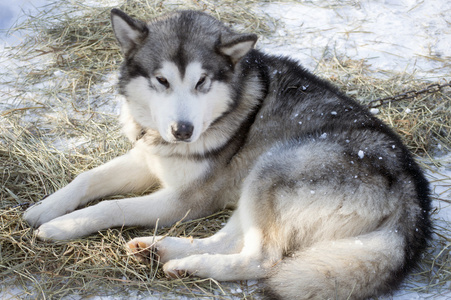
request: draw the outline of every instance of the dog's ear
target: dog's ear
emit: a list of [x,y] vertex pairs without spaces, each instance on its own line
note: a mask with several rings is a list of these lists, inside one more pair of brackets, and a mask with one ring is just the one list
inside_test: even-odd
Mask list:
[[219,52],[231,58],[232,62],[235,64],[251,50],[254,46],[258,38],[256,34],[229,34],[225,35],[222,35],[220,41],[218,48]]
[[122,11],[118,9],[111,9],[111,19],[113,30],[122,50],[125,55],[134,47],[138,44],[146,37],[148,33],[148,29],[146,23],[140,20],[136,20],[132,18]]

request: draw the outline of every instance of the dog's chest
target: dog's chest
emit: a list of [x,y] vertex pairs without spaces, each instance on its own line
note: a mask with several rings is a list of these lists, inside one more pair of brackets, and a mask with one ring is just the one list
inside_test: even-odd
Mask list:
[[179,157],[168,157],[150,156],[148,162],[155,175],[156,175],[163,187],[175,187],[187,185],[205,176],[209,169],[209,165],[207,161],[200,161],[187,159]]

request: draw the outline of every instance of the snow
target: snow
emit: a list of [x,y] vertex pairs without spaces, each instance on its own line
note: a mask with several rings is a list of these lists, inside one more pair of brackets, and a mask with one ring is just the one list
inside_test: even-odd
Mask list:
[[[356,60],[365,59],[376,70],[381,74],[406,71],[431,80],[438,79],[444,76],[449,76],[451,66],[445,62],[451,57],[451,28],[449,24],[451,20],[451,2],[444,0],[430,0],[426,1],[410,0],[386,0],[384,1],[308,1],[297,3],[282,3],[272,2],[261,7],[263,11],[278,20],[282,20],[281,25],[276,33],[283,39],[278,39],[279,43],[274,43],[273,39],[264,39],[263,48],[274,53],[289,55],[298,59],[308,68],[314,69],[317,61],[324,55],[325,51],[330,51]],[[285,44],[290,41],[289,47]]]
[[358,157],[361,159],[365,158],[364,157],[364,151],[360,150],[358,152]]
[[21,19],[25,19],[27,14],[35,12],[37,7],[42,7],[46,4],[47,0],[24,0],[6,1],[2,0],[0,3],[0,30],[6,30],[10,28],[15,22]]
[[447,222],[451,222],[451,157],[451,153],[449,153],[437,159],[443,164],[439,167],[434,167],[427,171],[428,180],[431,182],[433,194],[439,199],[445,199],[449,202],[435,200],[432,207],[437,208],[437,213],[438,219],[443,220]]
[[[258,47],[269,53],[287,55],[299,60],[307,69],[314,69],[323,56],[328,53],[357,60],[362,60],[371,65],[371,69],[377,71],[377,76],[383,76],[406,71],[421,79],[436,80],[444,78],[450,80],[451,66],[449,62],[451,58],[451,1],[443,0],[418,0],[342,1],[324,0],[326,1],[272,2],[263,2],[253,9],[260,13],[269,15],[279,22],[274,36],[259,39]],[[9,61],[6,56],[7,47],[20,42],[21,36],[6,36],[5,31],[13,25],[49,2],[44,0],[22,0],[10,1],[0,0],[0,68],[8,71],[9,79],[18,76],[14,71],[17,65],[36,65],[36,61]],[[442,167],[431,167],[427,174],[433,185],[433,193],[440,199],[451,200],[451,153],[437,159],[442,163]],[[450,289],[442,295],[417,293],[403,289],[388,299],[404,300],[411,299],[451,299]],[[436,219],[451,222],[451,206],[448,202],[435,200],[432,205],[437,208]],[[105,74],[105,82],[94,87],[92,92],[110,90],[117,80],[117,74]],[[56,72],[54,81],[40,83],[44,85],[61,85],[68,84],[64,72]],[[13,286],[0,292],[0,298],[7,298],[22,293],[20,289]],[[118,114],[118,101],[114,100],[102,108],[106,113]],[[115,5],[121,1],[115,0],[97,1],[85,0],[85,5]],[[30,99],[42,97],[37,85],[27,92]],[[15,106],[18,103],[8,103],[1,101],[0,112]],[[3,83],[6,79],[2,77],[0,83],[1,91],[7,93],[12,92]],[[54,142],[57,148],[63,150],[68,141]],[[77,145],[87,141],[75,139],[68,143]],[[38,62],[45,68],[45,57],[41,57]],[[358,157],[363,158],[365,153],[359,150]],[[234,291],[241,294],[241,289],[237,287]],[[376,109],[371,112],[377,114]],[[99,299],[113,299],[103,297]]]

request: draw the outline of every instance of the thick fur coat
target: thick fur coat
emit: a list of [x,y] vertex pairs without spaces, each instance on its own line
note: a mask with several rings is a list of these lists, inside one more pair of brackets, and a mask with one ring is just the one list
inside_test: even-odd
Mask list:
[[[288,58],[266,55],[253,48],[257,39],[256,35],[235,33],[215,19],[201,12],[180,11],[146,23],[134,19],[119,10],[112,10],[112,24],[124,55],[119,85],[120,93],[126,98],[122,114],[125,133],[136,144],[130,152],[104,165],[79,175],[74,181],[27,211],[24,218],[37,229],[38,238],[50,240],[72,239],[114,226],[168,226],[185,217],[195,218],[208,215],[227,206],[236,206],[236,210],[225,227],[212,237],[192,240],[174,237],[144,237],[131,240],[127,245],[138,258],[145,260],[151,255],[158,256],[167,275],[173,277],[189,275],[226,280],[264,279],[267,286],[265,292],[268,297],[284,299],[362,299],[392,292],[417,263],[431,233],[429,187],[424,175],[398,136],[389,128],[360,105]],[[160,186],[159,190],[146,196],[101,202],[97,205],[75,210],[94,199],[118,193],[143,191],[151,186]]]

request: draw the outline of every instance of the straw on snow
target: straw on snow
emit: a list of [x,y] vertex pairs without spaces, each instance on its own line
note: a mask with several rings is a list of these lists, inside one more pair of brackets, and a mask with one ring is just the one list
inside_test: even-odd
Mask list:
[[[114,100],[112,86],[101,86],[109,73],[115,71],[121,58],[109,24],[109,7],[89,7],[61,0],[51,11],[30,19],[19,27],[24,30],[33,30],[36,35],[10,51],[13,58],[20,58],[24,64],[16,70],[20,75],[3,81],[10,89],[1,96],[8,101],[1,107],[0,166],[0,281],[6,286],[16,285],[23,290],[22,296],[33,295],[42,298],[60,298],[67,295],[81,295],[157,293],[160,298],[179,296],[228,298],[232,295],[253,299],[257,287],[243,282],[228,284],[202,279],[167,280],[155,262],[149,266],[142,265],[126,253],[124,243],[133,237],[152,234],[201,237],[209,236],[223,226],[231,212],[220,212],[210,217],[181,223],[169,228],[159,229],[126,228],[110,229],[83,239],[61,243],[48,243],[35,240],[31,229],[21,219],[25,204],[34,202],[68,183],[76,175],[127,151],[131,146],[122,136],[110,103]],[[437,93],[424,95],[413,100],[390,104],[381,108],[379,116],[397,129],[411,149],[417,154],[432,156],[439,143],[444,150],[451,150],[450,88]],[[318,62],[317,73],[333,81],[347,93],[368,100],[424,87],[426,83],[419,83],[407,74],[399,74],[387,80],[375,79],[364,63],[330,55]],[[205,10],[241,30],[269,36],[275,24],[274,20],[253,12],[255,1],[201,1],[178,5],[165,2],[128,1],[120,7],[138,18],[145,19],[173,9],[187,8]],[[449,254],[451,226],[446,224],[437,230],[438,237],[434,241],[424,259],[419,274],[413,278],[421,291],[436,285],[443,285],[451,279],[451,264]]]

